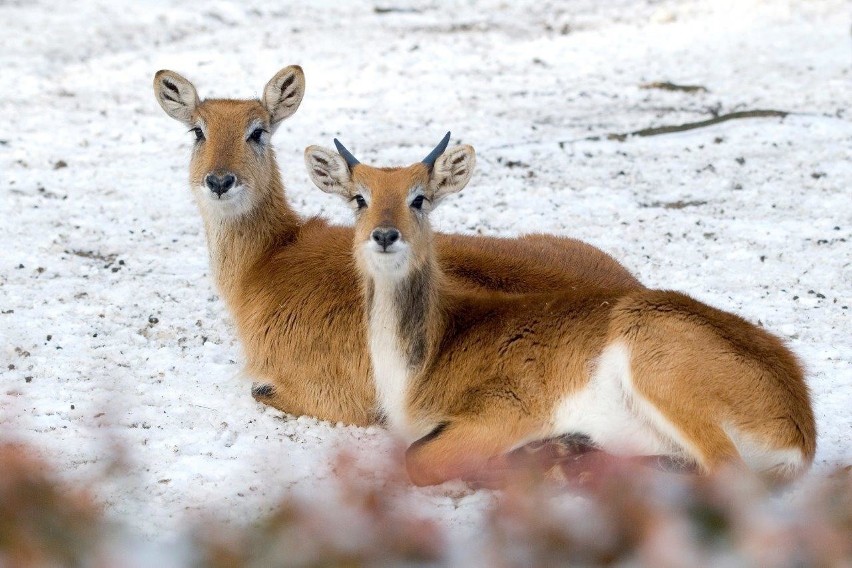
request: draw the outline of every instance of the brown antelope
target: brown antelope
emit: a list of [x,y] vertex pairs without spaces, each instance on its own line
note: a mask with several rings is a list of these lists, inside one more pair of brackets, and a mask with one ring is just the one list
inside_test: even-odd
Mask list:
[[[357,274],[351,255],[352,228],[333,226],[319,218],[303,219],[293,210],[286,199],[270,138],[280,123],[296,111],[304,94],[304,74],[297,65],[283,68],[265,86],[261,100],[199,99],[194,85],[173,71],[159,71],[153,80],[156,99],[168,115],[187,125],[194,138],[189,177],[191,190],[203,218],[214,280],[234,319],[246,359],[245,374],[260,384],[251,390],[256,399],[286,412],[363,425],[373,423],[377,417],[375,391],[370,373],[369,355],[363,333],[363,300],[356,286]],[[470,288],[521,292],[579,288],[594,282],[617,290],[639,289],[642,285],[625,269],[602,251],[576,240],[536,235],[513,239],[437,235],[438,259],[448,278]]]
[[774,336],[736,316],[702,304],[679,292],[580,286],[567,292],[512,295],[490,290],[471,290],[447,278],[437,259],[428,213],[447,195],[461,190],[469,180],[476,159],[471,146],[458,146],[429,161],[404,168],[374,168],[313,145],[304,152],[310,175],[319,189],[341,195],[355,210],[354,253],[364,294],[369,343],[379,401],[390,426],[410,444],[406,457],[409,476],[418,485],[439,483],[454,477],[476,478],[512,450],[533,440],[576,434],[588,437],[593,445],[614,456],[669,456],[709,473],[726,464],[745,465],[771,481],[789,481],[805,471],[815,455],[815,425],[803,372],[794,355]]

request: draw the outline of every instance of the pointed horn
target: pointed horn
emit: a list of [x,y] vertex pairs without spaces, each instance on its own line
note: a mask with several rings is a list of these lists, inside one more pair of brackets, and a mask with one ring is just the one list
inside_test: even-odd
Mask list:
[[350,169],[355,165],[360,163],[339,141],[336,137],[333,141],[339,153],[345,160],[347,164]]
[[443,154],[449,143],[451,134],[449,130],[441,141],[421,162],[425,164],[431,169],[433,167],[435,162],[440,155]]

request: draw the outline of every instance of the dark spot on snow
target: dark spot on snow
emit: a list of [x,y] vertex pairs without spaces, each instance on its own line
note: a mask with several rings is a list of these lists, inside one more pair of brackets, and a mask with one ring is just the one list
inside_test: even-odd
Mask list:
[[824,172],[814,172],[810,174],[813,179],[818,179],[826,177],[828,175]]
[[17,367],[13,364],[9,364],[8,366],[8,370],[15,370],[16,368]]
[[68,167],[68,163],[63,160],[58,160],[60,161],[55,162],[52,169],[56,170]]
[[28,376],[24,378],[26,383],[31,383],[33,378],[32,376]]
[[73,404],[71,404],[70,407],[71,410],[75,410],[75,405]]
[[745,158],[743,157],[738,157],[734,160],[740,165],[744,165],[745,163]]
[[53,335],[49,334],[45,336],[47,341],[51,341],[52,340],[52,336]]
[[79,257],[91,259],[106,263],[104,268],[111,266],[116,261],[118,254],[105,254],[98,251],[75,249],[70,250],[64,250],[68,254],[72,254]]
[[158,323],[159,322],[158,318],[152,315],[153,316],[149,316],[148,321],[149,323],[153,325]]

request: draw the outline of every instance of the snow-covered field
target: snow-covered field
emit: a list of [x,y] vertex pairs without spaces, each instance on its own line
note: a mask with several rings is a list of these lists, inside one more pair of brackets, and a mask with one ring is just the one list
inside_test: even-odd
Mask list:
[[[124,474],[94,486],[109,515],[145,535],[164,540],[196,515],[215,515],[239,525],[257,518],[288,492],[320,500],[333,493],[335,456],[340,450],[389,460],[393,445],[381,428],[354,428],[284,415],[255,403],[238,374],[241,356],[231,322],[211,283],[201,222],[185,183],[191,135],[161,112],[150,85],[156,69],[171,68],[193,80],[201,96],[255,97],[279,67],[300,63],[306,72],[307,92],[301,107],[274,138],[289,196],[300,212],[349,223],[348,209],[310,184],[302,160],[303,147],[339,137],[364,163],[406,164],[421,158],[447,130],[477,149],[478,170],[467,190],[444,205],[434,217],[441,230],[506,235],[539,230],[578,237],[611,252],[650,286],[683,290],[712,305],[742,314],[784,337],[807,365],[820,433],[815,472],[852,462],[852,115],[852,58],[848,2],[547,1],[415,2],[211,2],[196,10],[181,2],[121,3],[95,0],[71,3],[0,1],[4,32],[0,44],[0,242],[0,438],[31,441],[68,480],[95,482],[121,459]],[[493,493],[450,484],[405,495],[414,511],[439,520],[457,545],[472,539]],[[739,120],[677,134],[611,141],[605,135],[747,109],[777,109],[797,113],[787,117]],[[639,88],[655,80],[705,86],[706,92],[686,93]]]

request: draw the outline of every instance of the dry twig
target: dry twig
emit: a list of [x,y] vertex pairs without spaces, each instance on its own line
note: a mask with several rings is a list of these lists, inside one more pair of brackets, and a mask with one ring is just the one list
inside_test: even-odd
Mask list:
[[672,91],[679,91],[691,93],[702,92],[709,92],[706,87],[699,85],[680,85],[669,82],[653,82],[640,85],[640,89],[656,89]]
[[[627,133],[611,133],[606,136],[607,139],[614,140],[623,141],[631,136],[636,136],[645,137],[685,131],[705,127],[732,120],[748,118],[785,117],[792,113],[786,111],[770,110],[750,110],[748,111],[740,111],[716,116],[706,120],[681,124],[647,128]],[[600,137],[593,137],[586,140],[596,140]]]

